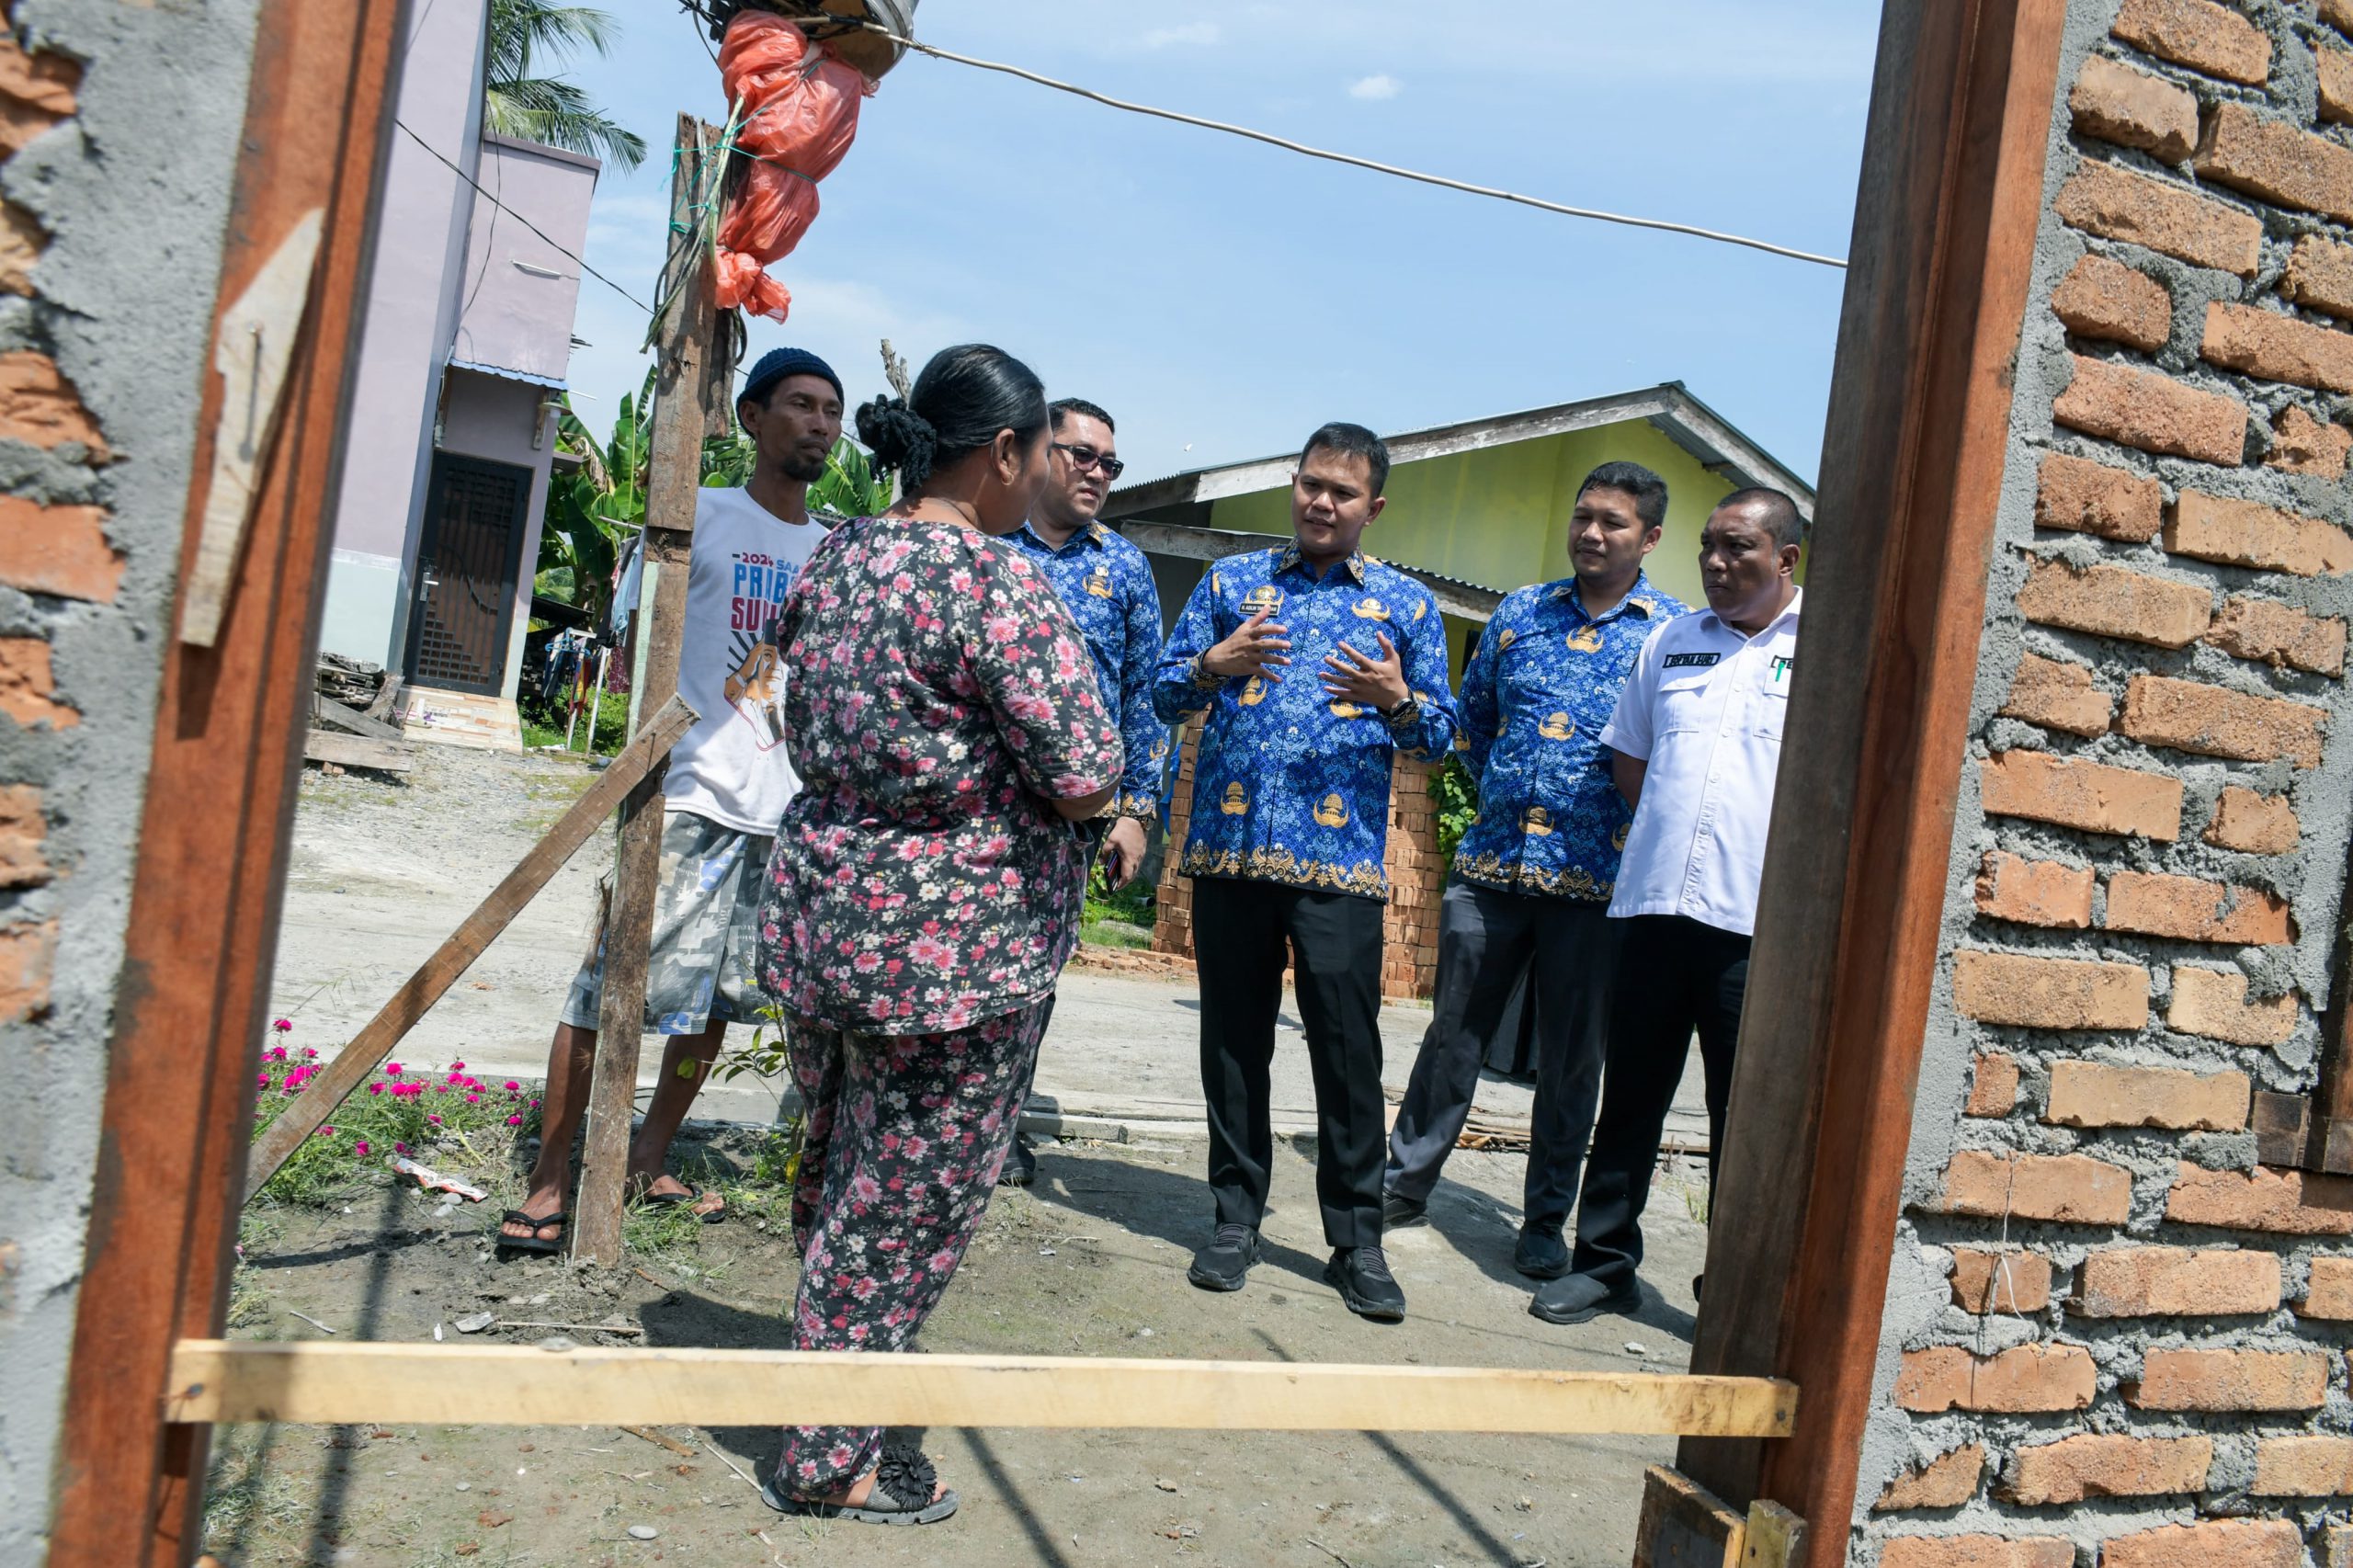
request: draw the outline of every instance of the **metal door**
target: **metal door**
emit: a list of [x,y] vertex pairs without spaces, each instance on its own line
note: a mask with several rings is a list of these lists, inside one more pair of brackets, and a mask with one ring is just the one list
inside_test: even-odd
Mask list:
[[529,469],[438,452],[431,466],[405,665],[408,679],[415,685],[494,695],[501,690],[532,478]]

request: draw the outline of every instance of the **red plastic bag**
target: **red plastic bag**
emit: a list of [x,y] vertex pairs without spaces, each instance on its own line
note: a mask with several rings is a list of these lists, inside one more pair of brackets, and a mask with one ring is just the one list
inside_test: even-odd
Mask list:
[[782,322],[789,314],[790,294],[765,267],[792,251],[819,211],[817,184],[839,164],[855,138],[861,100],[875,92],[875,84],[821,45],[812,46],[798,27],[773,13],[745,7],[728,25],[719,56],[724,89],[742,117],[735,146],[753,159],[722,217],[718,237],[716,300],[721,308],[738,307]]

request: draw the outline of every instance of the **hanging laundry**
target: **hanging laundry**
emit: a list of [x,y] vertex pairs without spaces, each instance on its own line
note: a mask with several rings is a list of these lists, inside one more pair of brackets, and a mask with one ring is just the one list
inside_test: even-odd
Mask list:
[[876,84],[835,54],[829,42],[812,43],[800,28],[778,15],[747,8],[737,13],[726,28],[719,57],[724,89],[740,119],[735,137],[736,150],[749,158],[723,213],[718,234],[716,301],[722,309],[737,307],[781,322],[790,312],[790,292],[764,269],[794,248],[819,211],[818,183],[838,165],[854,140],[861,100],[874,92]]

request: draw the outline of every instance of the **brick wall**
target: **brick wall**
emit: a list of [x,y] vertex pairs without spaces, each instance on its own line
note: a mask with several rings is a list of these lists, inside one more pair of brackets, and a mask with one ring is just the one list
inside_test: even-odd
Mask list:
[[[1428,998],[1434,987],[1438,914],[1447,865],[1437,850],[1436,812],[1428,791],[1433,767],[1400,756],[1392,766],[1391,813],[1384,857],[1392,893],[1384,918],[1383,996],[1400,998]],[[1189,819],[1199,721],[1188,720],[1178,734],[1177,767],[1172,779],[1167,851],[1157,892],[1158,908],[1152,949],[1188,960],[1192,957],[1191,881],[1176,875]]]
[[1906,1568],[2286,1568],[2353,1563],[2353,1181],[2261,1164],[2251,1115],[2257,1095],[2311,1090],[2346,868],[2353,717],[2344,682],[2353,551],[2346,473],[2353,397],[2353,0],[2072,0],[2034,284],[2018,358],[2012,438],[1947,907],[1949,964],[1930,1024],[1851,1557]]

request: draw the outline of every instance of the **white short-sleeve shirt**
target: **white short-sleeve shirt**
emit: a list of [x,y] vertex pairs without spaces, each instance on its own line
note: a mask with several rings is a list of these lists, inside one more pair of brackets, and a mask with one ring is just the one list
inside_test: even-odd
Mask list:
[[1669,620],[1646,644],[1599,739],[1603,744],[1647,765],[1608,915],[1680,915],[1726,931],[1753,934],[1803,596],[1801,589],[1779,616],[1754,637],[1745,636],[1705,609]]

